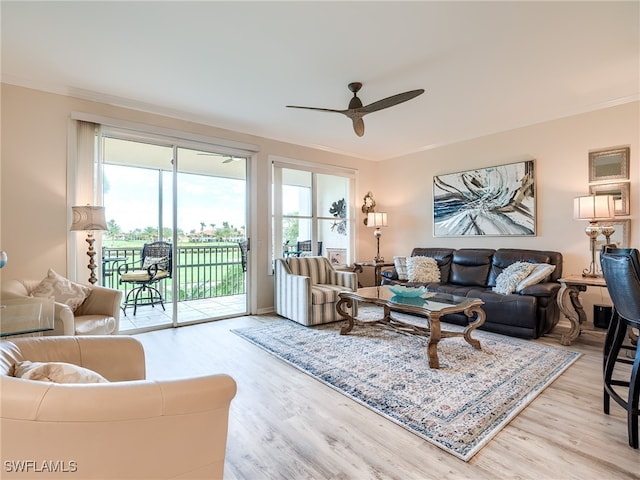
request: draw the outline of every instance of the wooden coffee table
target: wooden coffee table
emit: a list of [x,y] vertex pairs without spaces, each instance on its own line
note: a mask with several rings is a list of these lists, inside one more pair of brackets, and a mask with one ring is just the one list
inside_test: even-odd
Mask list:
[[[471,332],[483,324],[486,316],[482,306],[485,302],[476,298],[461,297],[447,294],[427,292],[420,297],[400,297],[391,292],[387,286],[361,288],[354,292],[344,291],[339,294],[340,299],[336,306],[337,312],[349,322],[340,331],[341,336],[347,334],[356,326],[379,325],[389,327],[402,332],[421,336],[430,337],[427,349],[430,367],[435,369],[439,368],[439,361],[437,351],[437,347],[441,338],[455,337],[462,337],[472,346],[477,349],[481,349],[480,341],[471,337]],[[384,318],[377,320],[366,321],[355,318],[349,314],[354,302],[365,302],[384,307]],[[463,313],[468,317],[469,322],[462,332],[442,330],[440,319],[444,314]],[[416,318],[416,323],[412,323],[399,318],[394,318],[390,315],[392,311],[415,315],[422,318]],[[419,325],[420,320],[427,325]]]

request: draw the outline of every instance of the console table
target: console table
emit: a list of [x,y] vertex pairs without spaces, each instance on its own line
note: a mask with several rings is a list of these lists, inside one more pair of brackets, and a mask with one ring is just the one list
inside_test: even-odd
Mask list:
[[561,345],[570,345],[578,337],[581,332],[581,324],[586,323],[586,315],[579,298],[579,293],[586,291],[588,286],[599,287],[606,287],[605,279],[602,277],[591,278],[580,275],[569,275],[557,280],[562,284],[557,299],[558,305],[561,311],[571,323],[570,332],[562,334],[560,341]]
[[362,273],[363,271],[363,267],[369,267],[374,268],[375,286],[381,286],[381,271],[383,267],[394,266],[394,263],[376,262],[354,262],[353,267],[353,272]]

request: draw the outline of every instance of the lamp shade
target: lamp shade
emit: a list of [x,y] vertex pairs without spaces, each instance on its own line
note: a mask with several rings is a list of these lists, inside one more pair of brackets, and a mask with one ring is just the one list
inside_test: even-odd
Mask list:
[[105,207],[91,206],[72,206],[73,221],[69,231],[79,231],[108,230],[105,217]]
[[369,212],[367,215],[367,226],[376,228],[381,227],[387,227],[387,213],[377,212]]
[[609,220],[613,219],[615,216],[615,206],[614,197],[611,195],[592,195],[579,197],[574,199],[574,219],[594,221]]

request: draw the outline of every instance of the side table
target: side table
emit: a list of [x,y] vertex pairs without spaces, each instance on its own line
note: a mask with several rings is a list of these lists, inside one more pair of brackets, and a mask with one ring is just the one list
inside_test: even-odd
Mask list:
[[568,275],[558,280],[561,284],[557,299],[558,305],[561,311],[571,323],[570,332],[562,334],[560,341],[561,345],[571,345],[572,341],[578,337],[581,331],[581,324],[586,323],[586,315],[579,298],[579,293],[586,291],[588,286],[599,287],[606,287],[606,282],[604,278],[600,277],[592,278],[579,275]]
[[377,262],[354,262],[353,267],[353,272],[362,273],[364,267],[369,267],[374,268],[375,286],[381,286],[381,271],[383,267],[394,266],[394,263]]
[[42,297],[23,297],[19,298],[2,299],[0,306],[0,337],[38,333],[54,330],[54,314],[55,308],[53,299]]

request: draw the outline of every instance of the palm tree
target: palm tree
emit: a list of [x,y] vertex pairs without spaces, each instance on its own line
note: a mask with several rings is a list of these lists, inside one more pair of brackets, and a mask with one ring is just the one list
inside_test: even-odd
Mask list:
[[121,233],[122,233],[121,228],[116,222],[113,218],[112,220],[109,220],[107,224],[108,228],[108,232],[107,234],[111,239],[115,239],[119,237]]

